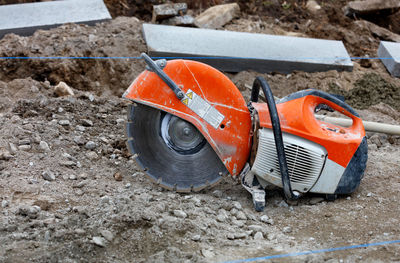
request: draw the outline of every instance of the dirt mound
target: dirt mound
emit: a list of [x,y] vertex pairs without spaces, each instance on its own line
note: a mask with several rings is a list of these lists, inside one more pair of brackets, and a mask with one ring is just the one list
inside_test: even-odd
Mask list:
[[345,90],[339,88],[335,83],[331,83],[330,92],[342,95],[346,98],[346,102],[356,108],[361,109],[365,109],[373,105],[381,103],[385,103],[389,105],[398,110],[400,110],[400,87],[390,83],[379,75],[375,73],[367,73],[361,78],[357,80],[354,84],[354,88],[348,91],[343,91]]
[[[120,17],[112,21],[99,24],[93,27],[82,25],[68,24],[48,31],[38,30],[32,37],[23,37],[12,34],[6,36],[0,40],[0,56],[5,57],[109,57],[136,57],[146,50],[145,44],[141,35],[141,22],[136,18]],[[139,72],[143,70],[143,64],[134,59],[67,59],[63,60],[55,59],[37,60],[11,59],[0,61],[0,80],[8,82],[16,78],[31,78],[40,81],[48,80],[52,84],[56,84],[60,81],[65,81],[68,85],[81,90],[90,90],[99,94],[105,92],[120,96]]]

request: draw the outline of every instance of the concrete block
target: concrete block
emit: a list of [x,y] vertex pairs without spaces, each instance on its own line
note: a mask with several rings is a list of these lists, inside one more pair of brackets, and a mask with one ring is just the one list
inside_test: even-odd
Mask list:
[[198,16],[197,16],[195,20],[195,24],[197,27],[204,28],[215,29],[219,28],[223,26],[229,22],[234,18],[239,16],[240,12],[240,8],[237,3],[228,4],[218,5],[211,7],[206,10]]
[[398,0],[364,0],[362,1],[352,1],[347,4],[344,8],[345,15],[350,16],[355,15],[353,14],[359,15],[363,15],[375,13],[383,11],[391,11],[391,13],[395,13],[399,8],[400,10],[400,1]]
[[168,26],[163,25],[143,24],[143,31],[150,56],[171,57],[192,57],[196,60],[206,63],[223,71],[232,72],[238,72],[246,70],[254,70],[260,72],[276,72],[289,73],[295,70],[311,72],[334,70],[352,70],[353,64],[342,42],[340,41],[313,39],[306,38],[249,33],[215,30]]
[[381,41],[378,50],[378,56],[380,57],[382,62],[393,77],[400,77],[400,43]]
[[70,0],[66,1],[56,1],[29,3],[23,4],[4,5],[0,6],[0,39],[7,33],[13,33],[21,35],[31,35],[36,29],[47,29],[67,23],[83,23],[91,25],[101,21],[111,19],[111,17],[103,1],[104,0],[87,0],[83,1],[79,0]]
[[186,14],[187,10],[187,4],[185,3],[166,3],[168,4],[154,5],[153,8],[152,22],[153,22],[161,20],[180,15],[182,15]]

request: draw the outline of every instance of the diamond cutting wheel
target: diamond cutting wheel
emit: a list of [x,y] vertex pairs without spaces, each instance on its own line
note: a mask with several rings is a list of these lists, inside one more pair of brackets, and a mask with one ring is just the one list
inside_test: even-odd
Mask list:
[[128,147],[131,153],[139,155],[136,160],[150,178],[162,187],[179,192],[183,192],[198,191],[208,186],[212,186],[220,181],[222,175],[228,174],[228,171],[207,141],[199,131],[190,123],[180,118],[165,112],[140,104],[130,106],[128,113],[127,136],[128,134]]

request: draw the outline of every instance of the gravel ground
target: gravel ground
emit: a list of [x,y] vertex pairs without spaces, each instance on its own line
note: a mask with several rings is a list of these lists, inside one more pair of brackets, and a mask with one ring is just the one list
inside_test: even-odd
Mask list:
[[[368,133],[369,157],[366,173],[359,189],[350,196],[343,196],[333,202],[328,202],[320,196],[308,195],[295,203],[286,204],[279,189],[269,191],[265,212],[258,213],[253,210],[250,196],[234,179],[226,178],[214,188],[191,194],[179,194],[161,189],[149,181],[128,154],[125,146],[124,127],[128,102],[118,97],[144,67],[143,62],[131,60],[105,61],[9,61],[0,61],[0,245],[0,262],[214,262],[366,243],[399,239],[400,137]],[[9,35],[0,40],[0,56],[52,56],[56,55],[87,56],[135,56],[146,50],[140,31],[141,21],[135,18],[120,17],[93,27],[70,24],[47,31],[39,31],[29,38]],[[356,63],[354,72],[342,72],[275,74],[264,74],[270,82],[275,95],[282,96],[301,89],[312,88],[327,90],[338,88],[347,94],[350,102],[360,94],[350,91],[356,88],[368,93],[369,87],[382,89],[380,98],[372,103],[354,99],[364,120],[400,124],[399,101],[400,80],[391,78],[379,61],[371,61],[367,68]],[[400,262],[398,244],[272,260],[276,262]],[[248,88],[257,74],[253,72],[227,74],[248,99]],[[234,21],[226,27],[233,30],[248,31],[256,30],[258,22],[246,17]],[[74,95],[58,97],[54,90],[59,81],[64,81],[73,88]],[[274,27],[275,33],[287,32],[287,23]]]

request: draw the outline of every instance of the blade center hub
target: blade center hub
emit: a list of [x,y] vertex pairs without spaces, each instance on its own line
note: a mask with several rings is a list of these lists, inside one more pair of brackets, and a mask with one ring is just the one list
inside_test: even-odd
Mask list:
[[177,117],[170,114],[165,114],[161,121],[161,135],[164,141],[168,147],[178,152],[186,154],[198,152],[205,143],[205,140],[202,134],[190,123]]

